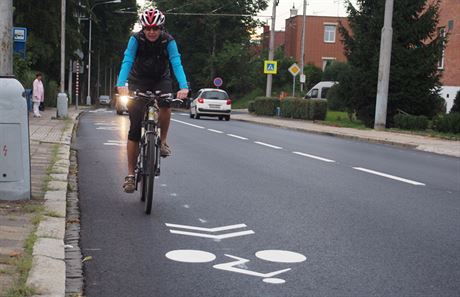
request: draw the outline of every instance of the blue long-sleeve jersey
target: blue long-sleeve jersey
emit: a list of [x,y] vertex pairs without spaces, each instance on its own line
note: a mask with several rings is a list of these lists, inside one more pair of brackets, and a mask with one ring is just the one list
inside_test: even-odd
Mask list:
[[[124,53],[124,57],[121,68],[118,78],[117,82],[117,86],[125,86],[129,75],[133,65],[135,61],[138,48],[138,43],[135,37],[131,36],[129,40],[128,45]],[[170,40],[167,46],[167,50],[169,59],[172,69],[181,89],[188,89],[187,81],[183,67],[181,61],[180,55],[175,40]]]

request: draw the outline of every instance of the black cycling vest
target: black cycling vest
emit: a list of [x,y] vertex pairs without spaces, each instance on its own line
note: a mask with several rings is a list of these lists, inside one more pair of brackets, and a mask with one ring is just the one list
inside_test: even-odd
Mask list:
[[170,79],[170,75],[169,56],[167,50],[167,45],[174,38],[169,34],[163,31],[159,37],[154,43],[147,40],[142,30],[134,35],[138,43],[138,47],[134,63],[129,75],[128,80],[129,83],[134,85],[139,84],[144,85],[158,82],[165,79]]

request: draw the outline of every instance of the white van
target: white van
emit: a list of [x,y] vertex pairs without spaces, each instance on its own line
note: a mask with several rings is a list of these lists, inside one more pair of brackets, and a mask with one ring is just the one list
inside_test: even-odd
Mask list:
[[309,90],[305,97],[305,99],[311,99],[309,98],[316,99],[326,99],[327,93],[332,86],[338,83],[339,82],[333,81],[322,81],[318,83],[315,86]]

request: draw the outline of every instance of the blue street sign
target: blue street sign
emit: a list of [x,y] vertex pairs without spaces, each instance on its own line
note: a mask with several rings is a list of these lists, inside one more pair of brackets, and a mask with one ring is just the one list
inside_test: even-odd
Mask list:
[[221,87],[223,85],[223,81],[222,78],[218,77],[217,77],[215,78],[214,78],[213,82],[216,87]]
[[13,48],[14,52],[20,54],[23,59],[25,59],[26,50],[27,34],[27,28],[17,27],[13,27],[12,32],[13,30]]
[[13,27],[13,41],[16,42],[21,42],[25,43],[27,40],[27,28],[17,27]]

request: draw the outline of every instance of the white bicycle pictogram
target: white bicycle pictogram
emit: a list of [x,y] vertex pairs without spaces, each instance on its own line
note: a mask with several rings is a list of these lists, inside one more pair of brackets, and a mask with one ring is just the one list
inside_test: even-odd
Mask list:
[[[284,279],[277,278],[273,277],[291,270],[291,268],[288,268],[267,273],[263,273],[237,267],[249,262],[251,261],[234,255],[224,254],[227,257],[234,259],[235,261],[213,265],[213,268],[252,276],[261,277],[265,283],[280,284],[286,283]],[[200,250],[172,250],[164,255],[169,259],[175,261],[187,263],[206,263],[214,261],[217,257],[212,253]],[[263,250],[255,253],[256,257],[262,260],[279,263],[299,263],[305,261],[306,257],[302,254],[290,251],[280,250]]]

